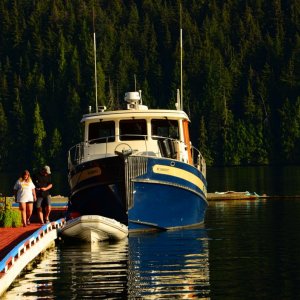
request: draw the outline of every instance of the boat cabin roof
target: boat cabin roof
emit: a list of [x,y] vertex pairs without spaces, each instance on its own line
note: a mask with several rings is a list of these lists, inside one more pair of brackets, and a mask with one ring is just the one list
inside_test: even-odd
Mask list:
[[154,118],[159,119],[173,119],[178,120],[182,119],[190,121],[187,115],[184,111],[177,110],[155,109],[148,110],[127,110],[109,111],[105,111],[96,113],[92,113],[83,115],[81,122],[92,121],[99,121],[99,119],[103,120],[124,119],[130,119],[139,118],[150,119]]

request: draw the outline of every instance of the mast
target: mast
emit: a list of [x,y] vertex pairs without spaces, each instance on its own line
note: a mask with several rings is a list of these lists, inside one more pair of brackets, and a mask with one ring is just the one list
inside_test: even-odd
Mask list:
[[182,72],[183,68],[182,62],[183,60],[183,55],[182,38],[182,6],[180,2],[180,109],[183,110],[183,70]]
[[93,35],[94,51],[94,69],[95,85],[95,101],[96,109],[96,113],[98,113],[98,107],[97,90],[97,68],[96,61],[97,63],[96,52],[96,40],[95,27],[94,18],[95,20],[94,11],[94,6],[93,9]]
[[134,91],[136,91],[136,74],[134,74],[134,82],[135,86]]
[[182,62],[183,58],[182,57],[182,28],[180,28],[180,87],[181,85],[180,90],[181,88],[180,96],[181,104],[180,102],[181,110],[183,110],[183,73],[182,68],[183,70]]

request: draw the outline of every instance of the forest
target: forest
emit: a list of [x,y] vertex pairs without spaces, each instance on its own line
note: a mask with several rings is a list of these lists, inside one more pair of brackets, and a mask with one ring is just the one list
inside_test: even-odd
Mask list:
[[205,157],[208,165],[220,166],[283,164],[300,164],[300,0],[247,0],[126,0],[0,0],[0,171],[33,168],[47,163],[55,170],[66,170],[68,149],[81,139],[81,118],[90,106],[95,107],[95,92],[93,34],[96,34],[98,103],[110,109],[122,107],[125,92],[134,90],[136,81],[136,88],[142,91],[143,103],[152,108],[175,108],[176,94],[180,84],[180,27],[183,31],[183,96],[184,108],[191,120],[192,141]]

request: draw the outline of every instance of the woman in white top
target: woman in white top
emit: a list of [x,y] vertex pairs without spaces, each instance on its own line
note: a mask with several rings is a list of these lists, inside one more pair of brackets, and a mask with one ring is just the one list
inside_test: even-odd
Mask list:
[[28,170],[25,170],[17,181],[14,186],[14,191],[15,201],[19,203],[19,208],[21,212],[22,216],[23,226],[26,227],[26,225],[30,225],[30,218],[32,214],[33,208],[33,202],[36,201],[35,185],[33,183],[31,179],[30,174]]

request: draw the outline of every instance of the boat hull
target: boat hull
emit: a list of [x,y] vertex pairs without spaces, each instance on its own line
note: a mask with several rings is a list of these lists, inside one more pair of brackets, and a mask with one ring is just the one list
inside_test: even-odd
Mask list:
[[168,230],[173,229],[193,227],[203,224],[207,204],[205,200],[198,195],[184,189],[167,185],[159,184],[139,183],[135,185],[136,198],[135,205],[129,212],[129,226],[130,230],[149,230],[159,228]]
[[68,211],[70,219],[75,211],[80,215],[97,215],[116,220],[124,225],[128,225],[129,231],[166,230],[195,227],[203,224],[206,210],[208,203],[206,199],[206,180],[202,173],[192,165],[172,159],[141,156],[117,157],[103,158],[79,165],[75,171],[70,175],[71,195]]
[[129,225],[130,231],[158,229],[168,230],[172,229],[196,227],[203,224],[208,203],[206,199],[206,181],[201,172],[192,166],[184,163],[167,159],[148,158],[146,173],[133,179],[133,195],[132,206],[128,209]]
[[67,221],[65,225],[61,230],[61,234],[66,237],[73,238],[81,240],[88,242],[97,242],[107,240],[121,240],[128,236],[128,227],[121,223],[113,219],[102,217],[104,216],[92,215],[84,215],[71,220]]
[[128,224],[128,220],[126,202],[126,197],[124,189],[124,160],[119,158],[118,156],[100,159],[82,163],[69,173],[69,182],[71,190],[70,200],[68,206],[68,212],[67,219],[69,219],[71,214],[75,212],[79,215],[97,215],[113,219],[126,225]]

